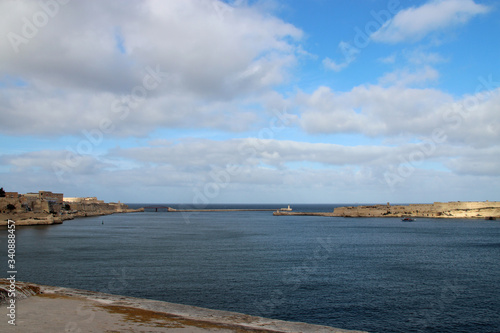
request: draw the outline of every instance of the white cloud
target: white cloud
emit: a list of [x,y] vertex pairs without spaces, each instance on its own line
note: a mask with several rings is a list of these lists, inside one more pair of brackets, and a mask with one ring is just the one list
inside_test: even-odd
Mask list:
[[[108,168],[114,168],[113,164],[104,162],[93,156],[76,154],[74,152],[55,150],[44,150],[13,155],[6,155],[0,156],[0,165],[4,165],[8,167],[13,174],[18,173],[29,175],[42,174],[45,181],[50,181],[55,184],[68,181],[68,174],[75,175],[81,175],[91,177]],[[58,173],[62,174],[66,174],[66,177],[58,177]]]
[[412,72],[408,69],[401,69],[388,73],[379,79],[380,84],[385,85],[395,85],[400,86],[419,85],[431,81],[436,81],[439,77],[439,73],[433,68],[429,66],[426,66],[416,71]]
[[493,146],[500,142],[498,103],[500,103],[500,89],[481,92],[455,100],[452,96],[437,90],[409,88],[400,85],[385,87],[373,85],[356,87],[347,92],[337,93],[326,87],[321,87],[311,94],[299,93],[297,97],[297,102],[301,108],[301,117],[300,124],[308,133],[354,133],[372,137],[382,137],[386,138],[404,136],[408,139],[425,137],[430,138],[434,130],[441,129],[446,133],[448,142],[480,147],[485,146]]
[[438,53],[434,52],[426,52],[420,49],[416,49],[411,51],[403,52],[405,57],[407,58],[408,62],[414,65],[426,65],[433,64],[442,63],[448,60]]
[[500,176],[500,146],[481,149],[470,149],[457,156],[447,160],[445,165],[451,170],[460,175],[489,176]]
[[394,64],[396,62],[397,56],[396,54],[392,54],[386,57],[380,58],[379,61],[386,64]]
[[[439,53],[429,52],[425,49],[391,51],[393,55],[381,60],[387,64],[396,64],[406,58],[408,67],[396,69],[380,78],[377,84],[363,84],[341,92],[322,86],[311,93],[286,91],[282,88],[300,57],[314,58],[299,45],[303,34],[301,30],[276,18],[257,3],[234,1],[231,6],[217,0],[136,0],[119,2],[95,1],[70,1],[59,7],[58,12],[15,52],[8,38],[0,39],[0,134],[6,134],[8,151],[21,151],[39,136],[77,135],[83,139],[73,149],[83,148],[87,138],[81,130],[100,130],[104,136],[133,137],[127,141],[107,140],[105,144],[94,144],[88,155],[61,150],[65,140],[60,138],[44,150],[17,154],[0,155],[0,175],[5,187],[22,192],[44,189],[63,192],[67,195],[102,195],[109,200],[128,200],[192,202],[195,189],[204,193],[206,186],[218,186],[218,193],[210,198],[211,202],[261,201],[352,202],[381,198],[385,201],[416,201],[493,199],[482,195],[495,192],[499,184],[498,143],[500,139],[500,88],[488,85],[485,91],[462,97],[420,86],[435,83],[440,77],[434,65],[448,61]],[[470,0],[433,1],[400,12],[371,38],[383,42],[416,41],[430,34],[467,21],[489,9]],[[46,2],[28,1],[0,1],[0,34],[5,36],[12,32],[22,34],[25,16],[30,21]],[[395,170],[425,150],[421,163],[394,190],[383,179],[388,170]],[[360,51],[341,41],[342,59],[323,58],[323,68],[340,72],[355,61]],[[275,133],[272,128],[283,124],[268,120],[284,110],[289,110],[285,126]],[[370,144],[354,145],[338,133],[353,133],[349,137]],[[436,130],[441,130],[442,141],[428,146]],[[253,138],[229,138],[243,131],[253,132]],[[214,140],[187,138],[196,131],[196,136],[213,135]],[[265,130],[271,130],[271,139],[258,139]],[[145,145],[143,137],[156,138]],[[469,199],[456,193],[471,194]]]
[[341,63],[338,63],[328,57],[323,60],[323,64],[325,68],[338,72],[348,67],[351,62],[349,61],[345,61]]
[[179,142],[165,142],[163,146],[158,141],[154,146],[124,149],[115,149],[110,152],[110,156],[134,160],[146,164],[151,163],[169,165],[180,169],[187,168],[205,171],[215,168],[224,168],[229,165],[257,167],[263,165],[278,169],[286,168],[288,163],[301,162],[319,163],[325,165],[344,165],[373,162],[384,157],[388,152],[388,148],[382,147],[348,147],[332,144],[317,144],[301,142],[251,138],[245,139],[235,139],[224,141],[218,141],[202,139],[183,140]]
[[[92,189],[99,189],[100,195],[116,200],[117,193],[123,193],[117,200],[138,200],[137,196],[131,195],[129,189],[134,187],[134,193],[141,193],[140,201],[153,203],[161,194],[161,201],[193,203],[200,202],[201,195],[210,202],[244,202],[248,200],[264,202],[356,202],[378,198],[384,201],[430,201],[445,197],[451,200],[468,200],[457,196],[457,190],[471,185],[470,199],[492,199],[488,194],[498,186],[499,160],[491,157],[498,155],[498,147],[477,149],[453,144],[446,142],[436,146],[394,187],[387,185],[384,175],[409,161],[412,153],[430,149],[419,144],[404,144],[396,147],[371,145],[347,147],[342,145],[248,138],[219,141],[202,139],[182,140],[176,142],[158,141],[147,147],[120,149],[116,148],[99,157],[83,156],[73,168],[69,168],[60,182],[53,168],[54,163],[68,165],[76,159],[68,159],[68,151],[45,151],[4,156],[0,160],[0,164],[10,167],[9,177],[5,177],[3,186],[21,191],[33,191],[32,184],[71,195],[92,195]],[[443,164],[442,170],[426,169],[427,162]],[[123,163],[132,166],[123,168]],[[364,189],[360,195],[359,186]]]
[[327,57],[322,62],[324,67],[333,71],[338,72],[344,69],[349,66],[352,62],[356,60],[357,57],[360,52],[359,49],[353,47],[348,43],[341,41],[338,46],[342,53],[344,58],[342,62],[337,62]]
[[417,89],[394,86],[386,88],[380,86],[371,85],[354,87],[351,91],[343,93],[336,93],[325,87],[320,87],[311,95],[300,93],[297,97],[297,101],[303,110],[301,118],[301,126],[309,133],[357,133],[373,137],[380,136],[395,136],[407,133],[429,134],[432,130],[429,124],[439,124],[439,115],[433,111],[436,106],[451,101],[451,97],[439,91],[430,89]]
[[489,12],[490,8],[484,5],[477,4],[472,0],[433,0],[419,7],[413,7],[401,11],[383,25],[381,28],[371,35],[372,39],[377,42],[396,43],[406,41],[418,41],[434,31],[440,31],[454,25],[464,24],[477,15]]
[[[134,0],[123,3],[108,1],[73,1],[59,7],[57,13],[37,29],[37,33],[19,45],[17,53],[8,38],[0,39],[0,78],[11,77],[24,84],[12,84],[1,90],[0,115],[9,121],[0,123],[0,131],[8,134],[29,132],[35,135],[77,134],[81,129],[97,128],[103,117],[112,118],[115,128],[113,135],[142,135],[158,127],[204,127],[235,131],[246,130],[258,117],[247,112],[239,112],[249,103],[257,103],[276,86],[288,80],[288,68],[293,66],[301,50],[296,43],[302,36],[302,31],[253,7],[243,4],[231,7],[218,0],[209,1],[199,0],[144,1]],[[22,36],[25,30],[23,18],[30,20],[43,12],[42,2],[32,1],[0,1],[0,35],[12,33]],[[115,112],[117,101],[135,96],[138,101],[125,118]],[[149,67],[160,73],[162,80],[154,89],[148,89],[144,99],[144,82]]]

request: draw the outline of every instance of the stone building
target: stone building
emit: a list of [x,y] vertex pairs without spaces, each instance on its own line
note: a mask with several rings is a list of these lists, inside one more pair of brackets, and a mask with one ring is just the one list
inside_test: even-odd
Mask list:
[[66,197],[65,199],[64,197],[64,202],[69,203],[82,203],[86,204],[97,203],[104,203],[104,201],[102,200],[98,200],[97,197]]
[[61,211],[63,202],[64,197],[62,193],[55,193],[48,191],[40,191],[37,193],[28,193],[21,195],[20,199],[27,208],[27,210],[35,212],[47,212],[45,213]]
[[55,193],[48,191],[39,191],[39,197],[40,199],[53,202],[57,204],[62,204],[64,198],[63,193]]
[[15,199],[19,197],[19,196],[18,192],[5,192],[5,196],[6,198]]

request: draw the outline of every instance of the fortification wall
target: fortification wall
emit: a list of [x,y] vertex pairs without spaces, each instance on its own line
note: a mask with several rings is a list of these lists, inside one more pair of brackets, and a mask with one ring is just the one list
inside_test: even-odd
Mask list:
[[69,205],[70,211],[77,211],[90,213],[107,212],[122,212],[127,210],[128,206],[124,204],[110,203],[106,203],[84,202],[70,202],[66,205]]
[[0,197],[0,212],[3,213],[11,212],[12,211],[7,208],[8,205],[12,205],[16,207],[15,208],[14,211],[18,212],[17,211],[22,209],[20,200],[16,198],[14,198]]
[[449,202],[445,203],[439,202],[435,202],[434,205],[436,208],[436,210],[445,211],[449,210],[470,209],[496,208],[500,208],[500,202],[495,202],[485,201],[483,202]]
[[404,216],[423,217],[453,217],[470,218],[493,217],[500,217],[500,202],[492,202],[487,201],[483,202],[450,202],[446,203],[436,202],[432,204],[388,205],[382,205],[339,207],[334,209],[333,216],[358,217],[400,217]]
[[[87,200],[75,202],[64,202],[64,204],[51,200],[38,199],[28,196],[15,199],[0,197],[0,225],[6,225],[8,219],[16,220],[17,225],[51,224],[60,223],[64,220],[80,217],[106,215],[116,213],[144,211],[141,209],[136,210],[128,209],[127,205],[120,203],[105,203],[100,200]],[[13,209],[9,209],[8,204],[15,206]]]

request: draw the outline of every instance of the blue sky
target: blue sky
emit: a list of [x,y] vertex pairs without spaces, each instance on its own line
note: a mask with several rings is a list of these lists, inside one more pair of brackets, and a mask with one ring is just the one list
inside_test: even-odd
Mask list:
[[107,201],[184,203],[204,205],[211,203],[268,203],[431,202],[435,201],[500,200],[500,8],[495,0],[360,0],[350,1],[304,0],[220,1],[216,0],[74,1],[47,0],[43,1],[4,1],[0,3],[0,136],[0,187],[22,193],[40,190],[62,192],[67,196],[97,196]]

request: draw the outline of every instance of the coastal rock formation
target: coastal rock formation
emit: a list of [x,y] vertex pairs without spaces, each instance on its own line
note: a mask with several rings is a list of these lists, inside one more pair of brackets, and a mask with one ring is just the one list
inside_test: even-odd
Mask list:
[[467,218],[490,219],[500,218],[500,202],[462,202],[448,202],[447,203],[437,202],[430,204],[391,205],[388,202],[387,205],[354,206],[342,207],[334,208],[333,216],[348,217],[421,217],[444,218]]
[[78,217],[85,217],[105,215],[120,213],[141,212],[145,209],[130,209],[127,205],[120,203],[106,203],[96,198],[71,198],[67,201],[63,199],[62,194],[50,195],[53,192],[41,191],[37,194],[33,193],[16,197],[0,197],[0,225],[7,225],[8,219],[16,221],[16,226],[29,225],[36,225],[59,224],[65,220],[69,220]]
[[27,298],[31,296],[36,295],[41,293],[41,288],[37,285],[22,282],[18,281],[14,281],[7,279],[0,279],[0,304],[4,303],[8,303],[9,299],[10,299],[9,294],[14,294],[16,301],[22,299]]

